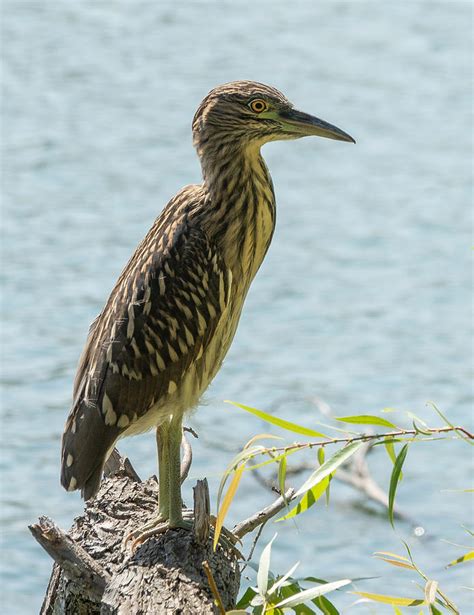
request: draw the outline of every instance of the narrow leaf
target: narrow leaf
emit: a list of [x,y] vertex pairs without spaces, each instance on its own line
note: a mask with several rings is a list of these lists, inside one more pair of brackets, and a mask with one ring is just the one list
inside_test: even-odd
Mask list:
[[219,538],[225,517],[239,485],[245,466],[243,465],[236,469],[234,476],[229,486],[229,488],[223,500],[222,505],[218,511],[215,528],[213,547],[215,551]]
[[326,507],[329,506],[330,498],[330,496],[331,482],[334,475],[335,474],[330,474],[328,478],[328,482],[329,481],[326,489],[325,490]]
[[319,483],[327,476],[335,471],[340,465],[346,461],[362,446],[362,442],[358,441],[351,443],[339,450],[330,458],[321,465],[305,482],[295,494],[295,496],[301,495]]
[[396,460],[396,456],[394,446],[393,440],[386,440],[385,442],[384,440],[384,445],[387,451],[387,453],[393,464],[394,464]]
[[455,427],[447,418],[436,405],[434,402],[428,402],[437,413],[447,425],[454,429],[459,436],[464,440],[470,444],[473,445],[474,443],[462,432],[456,429]]
[[386,595],[369,593],[365,592],[353,592],[356,594],[373,601],[389,604],[401,606],[416,606],[424,604],[424,601],[419,599],[398,597],[390,596]]
[[229,476],[234,470],[242,461],[247,462],[250,458],[256,454],[265,450],[263,446],[259,445],[242,450],[239,454],[234,457],[228,465],[223,475],[218,489],[217,504],[217,508],[219,508],[223,490],[226,482]]
[[237,610],[238,609],[245,609],[248,605],[249,607],[251,599],[256,595],[256,591],[251,587],[248,587],[236,605]]
[[336,607],[324,596],[319,596],[311,601],[321,610],[324,615],[340,615]]
[[424,589],[425,601],[428,605],[432,605],[435,601],[438,588],[438,582],[434,580],[428,580],[426,584]]
[[266,545],[261,554],[259,562],[259,566],[257,574],[257,585],[260,596],[265,597],[267,592],[268,584],[268,577],[270,564],[271,552],[272,544],[278,534],[275,534],[268,544]]
[[401,471],[407,454],[408,448],[408,444],[405,444],[402,448],[399,454],[396,459],[392,472],[390,481],[389,494],[389,502],[388,511],[390,523],[394,528],[394,516],[393,507],[394,509],[395,496],[400,476]]
[[415,568],[410,564],[394,560],[387,558],[380,557],[379,559],[385,562],[394,566],[403,568],[408,569],[415,570]]
[[269,589],[267,594],[268,596],[275,592],[278,588],[282,586],[286,581],[294,572],[297,568],[301,562],[297,562],[294,566],[292,566],[288,572],[274,583],[270,589]]
[[[285,482],[286,477],[287,459],[285,455],[280,461],[278,469],[278,480],[279,488],[281,496],[285,499],[285,493],[286,489]],[[284,504],[287,505],[286,499]]]
[[[387,452],[393,464],[395,464],[396,459],[396,455],[394,447],[394,441],[392,440],[388,440],[388,439],[383,442]],[[401,471],[400,474],[399,480],[403,480],[403,474]]]
[[305,493],[298,504],[285,515],[277,520],[277,522],[291,518],[300,514],[306,511],[319,499],[329,486],[329,477],[325,477],[323,480]]
[[462,556],[451,562],[446,566],[446,568],[451,567],[455,565],[469,561],[474,559],[474,550],[468,552]]
[[386,556],[390,557],[394,559],[397,559],[401,561],[409,562],[411,561],[407,558],[391,552],[381,551],[377,552],[374,552],[373,556],[377,557],[382,556]]
[[308,600],[312,600],[317,597],[335,590],[351,583],[350,578],[341,580],[304,590],[278,603],[275,608],[285,607],[288,608],[297,606]]
[[373,556],[389,564],[403,568],[415,570],[415,568],[410,562],[407,558],[394,554],[390,552],[376,552]]
[[422,425],[424,428],[429,429],[429,427],[427,423],[425,421],[415,414],[409,411],[405,411],[405,414],[414,421]]
[[389,421],[380,417],[372,415],[354,415],[356,416],[334,417],[339,421],[346,423],[353,424],[360,424],[377,425],[397,429],[397,426]]
[[248,412],[264,420],[269,423],[292,432],[307,436],[328,438],[325,434],[310,429],[274,416],[257,409],[232,401],[226,400],[227,402]]

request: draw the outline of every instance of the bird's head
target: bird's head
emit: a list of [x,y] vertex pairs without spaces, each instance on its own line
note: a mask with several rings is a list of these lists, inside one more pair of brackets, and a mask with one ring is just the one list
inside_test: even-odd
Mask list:
[[355,142],[352,137],[332,124],[313,116],[295,109],[290,101],[280,92],[271,86],[251,81],[236,81],[216,87],[205,97],[195,114],[192,127],[194,142],[199,154],[203,153],[208,145],[213,149],[217,146],[226,147],[246,146],[253,143],[258,147],[269,141],[295,139],[307,136],[318,136],[342,141]]

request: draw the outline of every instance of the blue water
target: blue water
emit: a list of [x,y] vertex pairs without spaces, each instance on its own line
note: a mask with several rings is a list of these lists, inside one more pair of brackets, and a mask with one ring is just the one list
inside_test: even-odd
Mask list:
[[[3,144],[3,306],[2,533],[3,613],[37,613],[50,572],[50,560],[30,537],[26,525],[46,513],[65,528],[83,508],[79,496],[65,493],[58,484],[58,449],[76,364],[89,324],[101,308],[123,265],[164,204],[184,184],[199,181],[201,171],[191,144],[190,121],[202,97],[216,84],[242,78],[267,82],[281,89],[298,107],[336,124],[357,138],[357,146],[318,139],[268,145],[263,151],[273,176],[278,202],[278,224],[272,247],[252,287],[235,342],[202,407],[188,422],[200,433],[191,478],[209,476],[214,501],[220,474],[234,453],[255,433],[274,431],[260,421],[222,403],[231,398],[312,426],[333,416],[378,412],[388,406],[415,412],[434,425],[441,423],[425,402],[433,399],[452,421],[472,428],[470,374],[471,301],[469,289],[472,121],[469,96],[472,13],[468,2],[240,2],[228,3],[86,2],[7,0],[3,22],[4,135]],[[378,580],[357,584],[360,589],[415,596],[411,575],[370,558],[376,549],[404,553],[400,538],[409,539],[420,567],[437,580],[465,614],[469,609],[470,567],[443,568],[464,550],[440,541],[469,544],[461,525],[472,523],[472,496],[449,490],[472,487],[472,456],[466,443],[447,442],[421,444],[410,449],[397,501],[426,533],[417,539],[410,524],[399,524],[394,534],[383,515],[361,495],[335,481],[330,508],[316,508],[294,524],[279,525],[272,568],[282,573],[300,559],[300,572],[326,578],[381,576]],[[242,519],[273,498],[248,476],[231,511],[229,522]],[[150,433],[122,444],[143,477],[156,472],[154,436]],[[368,460],[375,476],[386,488],[391,468],[381,448]],[[351,612],[392,612],[359,604]],[[275,533],[274,524],[265,529],[260,547]],[[349,604],[356,597],[342,594],[338,604]],[[193,480],[184,489],[189,502]]]

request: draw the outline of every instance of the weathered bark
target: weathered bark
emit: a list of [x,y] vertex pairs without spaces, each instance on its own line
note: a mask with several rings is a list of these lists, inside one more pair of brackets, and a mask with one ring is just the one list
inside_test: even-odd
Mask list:
[[[240,579],[237,553],[231,546],[224,548],[221,542],[214,553],[211,540],[200,524],[199,531],[170,530],[160,536],[149,538],[132,552],[130,545],[123,547],[123,538],[133,529],[145,523],[157,514],[158,485],[154,478],[141,483],[133,470],[123,459],[114,474],[105,479],[97,496],[86,504],[84,514],[76,519],[67,535],[46,518],[30,528],[35,537],[56,561],[40,615],[149,614],[209,614],[218,612],[203,563],[207,561],[225,610],[235,605]],[[206,512],[206,498],[201,492],[198,499]]]

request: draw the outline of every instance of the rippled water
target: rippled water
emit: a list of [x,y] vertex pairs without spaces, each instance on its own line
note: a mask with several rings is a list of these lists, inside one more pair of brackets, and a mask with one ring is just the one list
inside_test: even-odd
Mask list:
[[[2,467],[3,613],[29,613],[38,611],[50,570],[50,560],[31,539],[25,525],[47,513],[65,528],[83,508],[78,496],[64,493],[58,483],[58,448],[76,364],[89,323],[99,311],[121,268],[164,204],[183,184],[199,181],[200,169],[191,145],[190,120],[201,98],[216,84],[244,77],[274,84],[300,107],[338,125],[355,136],[358,146],[314,139],[268,145],[264,150],[278,198],[278,226],[270,252],[252,288],[235,342],[200,411],[189,421],[202,436],[195,448],[194,477],[208,475],[213,490],[232,453],[256,432],[270,430],[256,419],[229,408],[222,399],[235,399],[310,425],[329,418],[320,414],[326,403],[336,416],[380,411],[386,405],[415,412],[434,424],[440,423],[425,403],[433,399],[455,423],[471,424],[469,263],[470,255],[470,69],[471,11],[468,2],[378,2],[226,3],[84,2],[12,0],[5,5],[3,27],[4,82],[3,267],[4,282]],[[409,538],[419,564],[468,610],[469,568],[444,569],[444,564],[459,555],[459,548],[441,543],[440,538],[466,543],[460,524],[470,524],[472,509],[467,494],[441,491],[469,487],[473,462],[466,444],[444,442],[411,448],[398,504],[426,531],[424,539],[414,538],[410,524],[398,525],[398,535],[391,531],[384,516],[355,492],[335,483],[329,509],[320,508],[282,529],[273,551],[278,572],[301,559],[301,572],[328,578],[381,575],[381,579],[360,586],[413,595],[409,575],[372,561],[370,553],[381,548],[403,553],[400,537]],[[156,471],[154,437],[150,434],[123,442],[122,447],[144,477]],[[248,477],[231,512],[231,522],[249,514],[273,497]],[[376,477],[386,486],[390,469],[381,449],[369,461]],[[266,528],[264,538],[273,535],[274,526]]]

